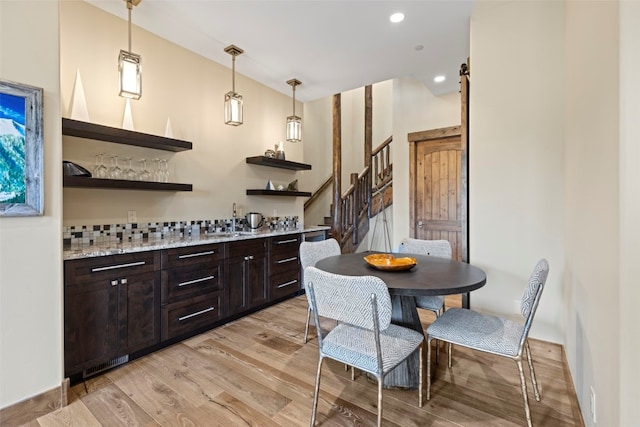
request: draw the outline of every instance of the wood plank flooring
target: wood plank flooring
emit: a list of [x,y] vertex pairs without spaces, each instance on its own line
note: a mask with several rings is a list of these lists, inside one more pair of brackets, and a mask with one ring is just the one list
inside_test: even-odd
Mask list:
[[[28,427],[76,426],[309,426],[318,352],[314,327],[310,332],[311,340],[306,344],[302,344],[307,308],[306,297],[300,296],[141,358],[70,388],[69,405],[30,422]],[[453,369],[446,367],[446,353],[443,346],[440,365],[431,364],[435,371],[431,399],[420,409],[416,390],[384,390],[383,395],[384,426],[519,426],[526,425],[516,365],[511,360],[455,347]],[[530,339],[536,371],[542,392],[542,402],[536,402],[529,381],[528,386],[534,426],[584,426],[561,346]],[[361,374],[353,382],[342,364],[327,361],[323,367],[317,425],[332,426],[367,426],[376,424],[377,386]],[[424,326],[433,320],[432,314],[420,311]],[[459,299],[447,301],[448,306],[459,305]]]

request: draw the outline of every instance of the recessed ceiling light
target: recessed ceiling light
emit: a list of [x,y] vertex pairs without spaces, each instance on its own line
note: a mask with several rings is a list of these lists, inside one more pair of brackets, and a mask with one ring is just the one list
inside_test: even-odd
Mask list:
[[404,14],[400,12],[396,12],[391,15],[390,18],[389,18],[392,23],[398,23],[404,20],[405,16]]
[[446,77],[443,75],[439,75],[435,77],[434,78],[434,82],[439,83],[440,83],[446,80]]

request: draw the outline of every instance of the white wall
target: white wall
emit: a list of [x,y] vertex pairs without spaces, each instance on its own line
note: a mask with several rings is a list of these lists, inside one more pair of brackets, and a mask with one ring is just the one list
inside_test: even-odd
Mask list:
[[[143,57],[143,97],[131,103],[134,124],[137,131],[163,135],[167,118],[171,119],[174,137],[193,142],[193,150],[177,153],[106,143],[98,143],[64,136],[63,158],[88,166],[93,165],[95,154],[101,151],[125,156],[169,159],[172,182],[193,183],[194,192],[168,192],[76,189],[64,188],[64,224],[106,224],[127,222],[127,210],[137,210],[138,221],[230,218],[234,201],[243,212],[256,211],[269,215],[297,215],[302,217],[304,198],[290,197],[246,196],[246,188],[264,189],[268,180],[285,186],[296,178],[301,179],[305,173],[245,164],[245,157],[261,155],[284,138],[285,118],[292,113],[291,98],[264,86],[242,75],[243,54],[236,59],[236,90],[244,96],[244,124],[236,127],[223,124],[223,95],[231,89],[231,57],[227,67],[210,61],[135,26],[132,31],[132,49]],[[91,122],[121,127],[125,100],[117,95],[117,55],[127,42],[127,22],[84,2],[61,2],[61,91],[63,116],[68,117],[76,70],[80,69]],[[285,143],[286,159],[303,163],[303,142],[299,144]],[[304,139],[311,134],[304,128]],[[304,111],[300,102],[296,111]],[[300,185],[301,191],[313,191]]]
[[637,121],[640,116],[640,82],[637,77],[637,71],[640,67],[640,51],[637,44],[640,39],[640,2],[620,2],[619,7],[620,39],[620,147],[619,151],[620,167],[620,243],[619,342],[620,343],[618,376],[620,383],[619,426],[633,426],[638,420],[637,402],[640,402],[640,372],[637,368],[637,356],[640,352],[640,341],[637,330],[640,323],[640,312],[637,308],[637,303],[640,299],[640,288],[637,284],[640,276],[640,243],[640,175],[640,128]]
[[43,88],[44,148],[44,215],[39,217],[0,218],[0,409],[60,385],[63,377],[62,346],[62,299],[61,226],[62,210],[59,87],[58,3],[49,1],[1,1],[0,6],[0,78]]
[[471,20],[471,78],[469,162],[470,207],[469,211],[470,261],[487,272],[487,285],[470,295],[473,308],[504,314],[517,314],[515,301],[520,300],[525,284],[536,262],[543,257],[549,261],[550,273],[531,333],[535,337],[557,342],[563,342],[563,181],[563,148],[564,6],[562,2],[531,2],[512,1],[478,3]]
[[[619,385],[620,377],[616,360],[621,344],[618,332],[621,322],[617,315],[620,302],[619,268],[620,230],[620,207],[619,101],[619,57],[618,53],[619,21],[617,2],[566,2],[566,45],[565,96],[566,100],[565,131],[565,253],[564,278],[566,287],[564,295],[567,324],[565,339],[567,355],[587,426],[594,425],[589,410],[590,386],[596,391],[598,425],[620,425],[619,412]],[[627,165],[637,168],[637,161]]]

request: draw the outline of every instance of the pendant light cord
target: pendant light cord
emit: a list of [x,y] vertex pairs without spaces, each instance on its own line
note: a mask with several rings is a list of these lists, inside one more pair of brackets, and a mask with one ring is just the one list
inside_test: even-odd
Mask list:
[[127,0],[128,18],[128,50],[130,54],[132,52],[131,45],[131,20],[132,8],[133,8],[131,0]]
[[235,95],[235,65],[236,55],[234,54],[232,54],[232,91]]
[[295,116],[295,94],[296,86],[295,84],[291,86],[293,86],[293,116]]

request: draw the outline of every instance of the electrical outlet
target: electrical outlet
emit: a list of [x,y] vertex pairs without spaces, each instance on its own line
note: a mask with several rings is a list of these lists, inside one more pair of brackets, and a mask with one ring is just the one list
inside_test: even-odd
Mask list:
[[595,424],[597,422],[596,413],[596,395],[593,386],[591,386],[590,389],[590,411],[593,423]]
[[129,210],[128,213],[128,223],[137,223],[137,214],[136,210]]

